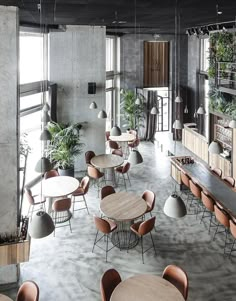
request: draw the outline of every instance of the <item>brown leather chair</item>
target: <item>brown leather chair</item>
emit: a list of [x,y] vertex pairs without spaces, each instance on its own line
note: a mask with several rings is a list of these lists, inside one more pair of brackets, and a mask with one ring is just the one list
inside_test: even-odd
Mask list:
[[93,178],[94,184],[96,181],[98,194],[99,197],[99,189],[102,183],[101,179],[104,178],[104,182],[106,183],[104,176],[104,173],[99,171],[98,169],[93,166],[89,165],[88,166],[88,175],[92,180]]
[[[88,176],[85,176],[81,181],[79,188],[74,192],[72,194],[73,209],[73,213],[78,210],[86,209],[88,214],[89,214],[89,212],[87,204],[85,197],[85,196],[88,192],[89,188],[89,182],[90,180]],[[81,208],[75,209],[75,203],[77,202],[83,202],[85,206]],[[76,201],[76,197],[83,197],[83,199],[77,200]]]
[[[122,166],[120,166],[115,169],[116,173],[118,174],[118,178],[117,180],[118,184],[121,177],[122,176],[124,183],[125,189],[127,190],[126,180],[128,180],[130,184],[131,187],[131,184],[130,179],[128,173],[128,172],[130,168],[130,164],[131,163],[127,162]],[[124,176],[127,175],[127,178]]]
[[132,150],[136,148],[137,148],[140,143],[140,140],[137,136],[134,141],[128,143],[129,148]]
[[113,151],[112,149],[112,154],[117,155],[121,157],[123,157],[123,151],[120,149],[114,149]]
[[[107,261],[107,253],[116,246],[119,246],[119,236],[117,236],[118,238],[118,243],[114,245],[110,248],[108,248],[108,244],[109,234],[113,232],[116,228],[117,230],[117,224],[113,221],[108,219],[102,218],[99,217],[94,215],[94,222],[97,229],[97,231],[94,242],[92,250],[93,253],[95,245],[102,249],[106,252],[106,263]],[[97,245],[99,241],[101,241],[103,237],[105,237],[106,245],[106,249],[103,249],[101,246]],[[102,234],[102,235],[99,239],[98,237],[98,233],[101,232]]]
[[101,188],[101,199],[102,199],[111,194],[116,193],[115,189],[111,186],[108,185]]
[[145,190],[142,195],[142,197],[145,201],[147,205],[147,208],[146,213],[150,213],[150,214],[152,218],[152,214],[151,212],[153,211],[155,204],[155,193],[149,190]]
[[110,270],[105,271],[101,279],[100,284],[100,288],[102,301],[110,301],[110,296],[111,298],[112,293],[117,285],[122,281],[120,275],[117,270],[113,269],[108,269]]
[[[24,192],[25,190],[25,195],[29,203],[29,207],[27,216],[31,218],[29,219],[32,219],[33,212],[38,211],[40,208],[41,205],[46,212],[45,203],[46,201],[47,200],[39,195],[32,195],[32,192],[30,188],[26,187],[25,186]],[[35,206],[39,206],[36,208],[35,210]]]
[[188,294],[188,289],[189,285],[188,281],[188,277],[185,271],[181,268],[175,265],[168,265],[164,270],[162,276],[164,279],[168,281],[172,284],[180,291],[183,296],[185,300],[187,300]]
[[234,249],[234,247],[236,240],[236,220],[234,219],[235,220],[231,220],[229,221],[230,225],[230,231],[234,239],[234,241],[232,243],[231,248],[229,254],[229,258],[234,250],[235,251],[236,251],[236,249]]
[[53,169],[54,170],[52,170],[45,172],[44,177],[44,179],[47,179],[52,177],[59,176],[59,175],[58,171]]
[[230,185],[230,186],[234,187],[235,185],[235,179],[234,178],[230,176],[227,176],[223,178],[223,181]]
[[112,153],[112,150],[117,149],[121,149],[121,147],[119,146],[117,142],[110,140],[108,142],[109,147]]
[[91,164],[91,160],[94,156],[95,158],[95,153],[92,151],[87,151],[85,154],[85,160],[87,165]]
[[200,204],[201,197],[201,193],[202,189],[201,188],[198,184],[193,181],[193,179],[191,179],[189,180],[190,190],[193,196],[190,206],[193,204],[193,201],[196,201],[196,206],[195,208],[196,210],[195,209],[196,219],[199,212],[200,214],[201,210],[201,202]]
[[[56,228],[60,227],[69,226],[70,228],[71,234],[72,232],[72,231],[70,219],[72,218],[72,214],[70,210],[71,206],[71,199],[69,198],[65,198],[63,199],[59,199],[54,201],[52,207],[52,218],[54,222],[55,226],[54,235],[55,237],[55,232]],[[65,225],[60,225],[63,224]]]
[[222,176],[222,170],[219,168],[211,168],[211,171],[216,175],[220,177]]
[[106,141],[109,141],[110,140],[109,136],[110,138],[110,131],[106,131],[105,133]]
[[[215,223],[211,220],[213,219],[214,207],[215,203],[213,199],[210,197],[206,191],[201,191],[201,198],[202,202],[205,207],[202,215],[200,223],[205,217],[209,217],[210,216],[210,222],[209,226],[208,233],[210,232],[210,228],[212,227],[212,223],[215,227]],[[210,215],[206,215],[205,215],[208,211]]]
[[[220,208],[215,204],[214,206],[214,210],[216,219],[218,222],[215,233],[213,237],[213,241],[214,240],[217,233],[225,233],[225,238],[224,251],[224,255],[225,253],[226,245],[229,231],[230,225],[230,218],[228,214],[224,209]],[[223,230],[221,231],[219,231],[219,227],[223,228]]]
[[[142,256],[142,261],[144,264],[144,253],[150,249],[150,248],[144,251],[143,248],[143,236],[144,236],[149,233],[150,233],[150,235],[155,253],[156,255],[156,251],[153,239],[151,232],[153,229],[155,225],[155,221],[156,217],[155,216],[145,221],[140,221],[135,223],[130,226],[130,230],[134,233],[139,237],[141,242]],[[131,235],[130,233],[129,244],[130,244]]]
[[38,301],[39,299],[39,288],[37,284],[33,281],[25,281],[20,287],[17,294],[16,301]]

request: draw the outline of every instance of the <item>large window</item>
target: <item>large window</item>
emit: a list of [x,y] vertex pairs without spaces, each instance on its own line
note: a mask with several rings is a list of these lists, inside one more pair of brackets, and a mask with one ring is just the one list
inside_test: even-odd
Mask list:
[[201,39],[201,55],[200,70],[204,72],[207,72],[209,67],[209,39],[207,38],[203,38],[205,39]]

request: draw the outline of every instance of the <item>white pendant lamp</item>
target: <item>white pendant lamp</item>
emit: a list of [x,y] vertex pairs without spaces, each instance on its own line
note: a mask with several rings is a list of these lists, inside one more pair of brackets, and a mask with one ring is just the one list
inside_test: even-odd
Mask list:
[[103,119],[107,118],[107,115],[105,111],[103,110],[102,110],[98,113],[98,117],[99,119]]
[[113,126],[110,132],[110,135],[113,136],[120,136],[121,134],[121,129],[116,125],[114,126]]
[[128,161],[131,165],[135,165],[139,164],[143,162],[143,159],[141,155],[138,150],[132,150],[129,155],[128,160]]
[[43,114],[41,120],[42,122],[46,123],[50,121],[51,121],[49,114],[48,115],[47,111],[43,111]]
[[173,124],[173,129],[179,130],[183,129],[183,125],[180,120],[176,119]]
[[31,237],[37,239],[45,237],[49,235],[54,231],[55,227],[55,226],[52,219],[49,214],[42,210],[39,210],[32,218],[32,220],[29,226],[29,233]]
[[219,142],[214,140],[214,141],[211,142],[208,148],[208,151],[213,154],[219,154],[223,152],[223,150],[222,146]]
[[45,128],[41,133],[40,136],[40,140],[44,141],[48,141],[52,139],[52,136],[50,132]]
[[52,168],[52,166],[50,162],[46,157],[42,157],[36,164],[35,169],[36,172],[44,174],[46,171],[50,171]]
[[184,113],[187,114],[188,114],[188,109],[187,104],[184,109]]
[[95,101],[94,101],[90,104],[89,109],[97,109],[97,105]]
[[151,109],[150,114],[155,115],[159,114],[159,111],[157,107],[155,106]]
[[163,209],[165,214],[170,217],[175,218],[179,218],[184,217],[187,213],[186,207],[182,199],[175,193],[168,197],[168,198],[166,201]]
[[203,106],[201,104],[197,111],[197,114],[201,115],[205,114],[205,110]]
[[140,98],[137,97],[135,101],[136,106],[137,105],[141,105],[141,101]]
[[50,107],[48,103],[45,103],[42,110],[45,112],[48,112],[50,109]]
[[193,118],[198,118],[198,115],[196,109],[193,116],[195,117]]
[[236,120],[231,120],[229,123],[229,127],[232,128],[236,128]]
[[183,100],[180,96],[176,96],[175,101],[177,103],[182,103],[183,101]]

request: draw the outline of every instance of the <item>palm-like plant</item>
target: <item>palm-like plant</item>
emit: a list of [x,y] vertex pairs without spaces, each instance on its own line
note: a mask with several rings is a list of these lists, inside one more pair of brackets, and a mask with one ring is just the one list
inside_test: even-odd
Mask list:
[[80,137],[79,132],[82,126],[82,125],[78,123],[73,125],[64,124],[60,124],[55,122],[49,122],[48,129],[52,136],[52,140],[51,140],[46,152],[51,161],[51,162],[55,163],[55,167],[58,167],[62,169],[68,169],[73,167],[75,158],[82,153],[82,149],[84,144],[80,142]]

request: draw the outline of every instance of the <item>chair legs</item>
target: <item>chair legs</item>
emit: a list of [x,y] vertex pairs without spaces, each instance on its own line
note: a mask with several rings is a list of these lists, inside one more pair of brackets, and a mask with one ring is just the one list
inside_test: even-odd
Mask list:
[[117,182],[118,185],[121,178],[121,174],[122,176],[122,180],[124,184],[126,192],[127,190],[127,186],[126,181],[128,181],[131,187],[131,182],[129,176],[128,172],[127,174],[126,172],[127,177],[126,179],[125,174],[121,173],[118,173]]
[[[85,196],[84,195],[80,195],[83,197],[83,200],[77,200],[77,201],[75,200],[76,196],[72,196],[73,198],[73,214],[74,216],[74,211],[76,211],[86,209],[89,216],[89,212]],[[75,203],[78,202],[84,202],[85,207],[79,208],[80,209],[75,209]],[[78,195],[77,197],[79,197]]]

